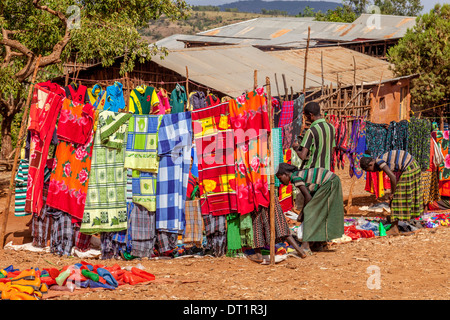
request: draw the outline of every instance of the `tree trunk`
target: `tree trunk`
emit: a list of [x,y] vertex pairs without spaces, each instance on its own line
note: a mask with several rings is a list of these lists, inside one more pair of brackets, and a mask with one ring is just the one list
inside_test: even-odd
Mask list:
[[13,150],[12,139],[12,135],[11,130],[14,117],[8,116],[3,116],[1,122],[1,126],[2,138],[1,145],[0,158],[2,159],[6,159],[9,157]]

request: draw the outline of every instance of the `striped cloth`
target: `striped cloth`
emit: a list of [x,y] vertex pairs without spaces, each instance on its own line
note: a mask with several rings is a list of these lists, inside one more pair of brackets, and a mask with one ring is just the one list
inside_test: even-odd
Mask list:
[[192,124],[190,112],[179,112],[181,113],[167,114],[162,116],[159,132],[158,154],[160,158],[157,179],[156,208],[156,229],[170,232],[179,233],[185,229],[185,204],[191,159],[192,135]]
[[376,162],[381,169],[387,165],[391,171],[402,172],[410,165],[414,158],[408,152],[401,150],[394,150],[385,153],[376,159]]
[[18,170],[15,179],[15,211],[14,216],[25,216],[31,214],[26,212],[25,211],[25,207],[27,188],[29,163],[27,159],[20,159],[18,166]]
[[314,121],[306,132],[300,146],[309,149],[309,158],[306,163],[304,169],[321,167],[329,170],[331,169],[332,151],[336,145],[335,134],[336,129],[330,124],[329,124],[322,118]]
[[202,241],[203,237],[203,221],[200,206],[200,200],[193,200],[189,201],[186,201],[185,218],[186,222],[186,226],[183,239],[184,244],[188,244],[188,245],[192,244],[197,246],[197,247],[201,246]]
[[132,256],[141,257],[152,257],[154,247],[156,240],[155,217],[155,212],[148,211],[145,207],[132,203],[130,205],[131,210],[129,220],[129,226],[128,230],[131,240],[131,245],[130,243],[131,250],[130,252]]
[[156,197],[157,177],[157,173],[147,172],[143,171],[133,170],[132,173],[132,201],[137,204],[139,204],[146,208],[147,210],[155,212],[156,210]]
[[[272,141],[272,145],[274,156],[274,169],[275,173],[277,172],[279,164],[283,162],[283,158],[282,137],[282,129],[280,128],[273,128],[272,131],[271,135]],[[275,174],[275,187],[279,187],[281,183],[279,179],[278,179]]]
[[211,251],[214,256],[219,257],[225,255],[226,251],[227,241],[227,224],[225,215],[221,215],[217,216],[210,214],[203,214],[202,217],[204,222],[205,236],[206,238],[205,251]]
[[310,169],[294,172],[291,178],[291,182],[297,187],[304,186],[308,188],[310,192],[315,192],[323,185],[336,175],[329,170],[322,168],[310,168]]
[[288,124],[292,123],[293,119],[294,107],[294,101],[284,101],[282,105],[282,108],[280,118],[278,125],[278,127],[282,127]]

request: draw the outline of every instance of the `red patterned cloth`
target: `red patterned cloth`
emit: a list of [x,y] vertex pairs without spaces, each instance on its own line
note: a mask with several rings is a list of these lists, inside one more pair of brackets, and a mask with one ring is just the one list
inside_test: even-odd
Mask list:
[[201,199],[201,210],[202,214],[225,215],[230,213],[237,212],[237,203],[234,152],[234,136],[230,124],[228,102],[193,110],[191,114],[193,123],[194,138],[197,149],[199,180],[199,187]]
[[[31,137],[30,142],[30,162],[28,175],[27,192],[25,206],[25,211],[29,213],[33,213],[40,215],[44,202],[43,196],[44,190],[44,175],[49,149],[51,143],[57,120],[64,98],[64,90],[58,86],[48,83],[44,83],[35,85],[30,111],[30,119],[28,128]],[[47,88],[56,91],[51,92]]]

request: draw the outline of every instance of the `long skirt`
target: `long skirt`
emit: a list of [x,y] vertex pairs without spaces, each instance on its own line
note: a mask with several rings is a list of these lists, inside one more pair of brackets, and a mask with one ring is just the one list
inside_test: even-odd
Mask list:
[[304,219],[303,224],[303,241],[309,242],[316,241],[329,241],[333,239],[340,238],[344,233],[344,208],[341,181],[338,176],[335,176],[323,185],[317,190],[312,198],[306,205],[303,210]]
[[391,218],[401,220],[410,220],[411,218],[420,216],[423,212],[423,196],[421,186],[421,170],[415,159],[412,162],[401,175],[398,182],[391,205]]
[[441,200],[441,198],[439,192],[439,187],[438,172],[436,171],[423,171],[421,174],[421,184],[423,196],[423,205],[427,205],[432,202]]

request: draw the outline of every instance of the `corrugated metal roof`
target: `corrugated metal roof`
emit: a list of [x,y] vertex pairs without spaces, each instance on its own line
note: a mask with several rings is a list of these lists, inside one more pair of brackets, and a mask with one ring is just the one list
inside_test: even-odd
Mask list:
[[315,21],[308,19],[285,17],[257,18],[201,32],[197,34],[202,36],[262,40],[279,39],[278,42],[294,42],[307,39],[308,27],[312,28],[310,32],[311,39],[337,41],[352,41],[358,39],[378,39],[399,38],[403,36],[407,29],[415,26],[415,17],[411,17],[387,15],[379,15],[363,14],[352,23],[346,23]]
[[[257,70],[257,80],[259,85],[265,84],[265,78],[269,76],[274,88],[275,86],[274,76],[276,73],[279,83],[283,87],[281,75],[284,74],[286,79],[288,90],[292,87],[294,92],[301,92],[303,89],[303,68],[293,68],[292,65],[251,46],[212,46],[208,47],[193,48],[178,50],[170,50],[169,55],[162,60],[157,58],[152,61],[181,75],[186,76],[186,66],[188,67],[189,75],[189,79],[200,84],[214,89],[228,95],[233,98],[242,94],[245,90],[249,91],[253,89],[253,84],[254,70]],[[307,72],[307,78],[306,89],[313,89],[321,86],[321,78]],[[326,81],[327,85],[333,81]]]
[[[339,75],[339,81],[344,85],[354,84],[354,64],[353,57],[355,58],[356,64],[356,82],[358,85],[362,82],[371,82],[380,80],[382,74],[384,79],[390,79],[394,77],[393,72],[389,70],[390,63],[347,48],[336,46],[330,47],[313,47],[309,49],[307,63],[307,72],[321,78],[321,52],[323,55],[323,65],[324,79],[331,81],[337,82],[337,75]],[[266,52],[268,54],[291,64],[296,68],[304,68],[305,49]]]

